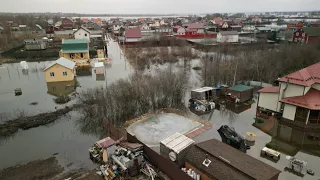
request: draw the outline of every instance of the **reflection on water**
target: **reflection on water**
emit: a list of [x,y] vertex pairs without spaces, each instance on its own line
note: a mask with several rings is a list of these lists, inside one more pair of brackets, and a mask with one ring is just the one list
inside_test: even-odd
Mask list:
[[75,91],[76,87],[76,79],[75,79],[71,81],[55,82],[47,82],[47,89],[49,94],[56,96],[62,96],[69,95],[71,93]]

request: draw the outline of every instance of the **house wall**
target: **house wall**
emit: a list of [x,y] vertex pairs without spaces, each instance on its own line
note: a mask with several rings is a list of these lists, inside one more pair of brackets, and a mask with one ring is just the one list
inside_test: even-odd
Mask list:
[[126,42],[137,42],[141,41],[141,38],[126,38]]
[[279,109],[277,109],[278,99],[279,93],[260,93],[259,97],[259,101],[258,106],[261,107],[274,111],[279,112]]
[[51,82],[47,82],[47,92],[52,95],[56,96],[67,95],[71,93],[75,90],[75,79],[71,81]]
[[239,41],[239,35],[223,35],[220,33],[218,33],[217,38],[217,42],[223,43],[228,42],[228,43],[237,42]]
[[204,33],[204,29],[199,29],[198,28],[197,33],[202,34]]
[[283,118],[284,118],[294,121],[296,110],[296,106],[288,104],[285,104],[284,107],[283,114]]
[[[70,60],[75,61],[73,62],[88,61],[90,59],[89,52],[86,52],[82,53],[83,54],[83,58],[82,56],[81,58],[81,53],[63,53],[62,54],[60,50],[60,57],[63,57]],[[72,58],[71,59],[70,54],[74,54],[74,58]]]
[[308,38],[307,39],[307,34],[301,29],[299,29],[293,33],[293,35],[292,42],[299,43],[306,43]]
[[300,96],[304,95],[305,88],[303,87],[305,86],[301,86],[293,84],[288,83],[288,86],[286,90],[284,91],[285,88],[287,83],[282,82],[280,88],[280,97],[279,101],[280,100],[283,98],[296,96]]
[[313,88],[319,90],[320,90],[320,83],[319,83],[312,85]]
[[248,100],[252,99],[253,95],[253,89],[249,89],[251,90],[242,91],[240,94],[240,102],[248,101]]
[[185,165],[185,166],[187,169],[191,169],[196,172],[196,173],[200,175],[200,179],[203,180],[213,180],[199,170],[192,166],[190,163],[186,162]]
[[311,86],[307,87],[304,87],[304,95],[310,90]]
[[89,33],[86,31],[82,29],[80,29],[74,33],[74,38],[77,39],[84,39],[88,41],[90,44],[90,33]]
[[[55,64],[55,65],[45,71],[45,76],[46,82],[51,82],[68,81],[72,81],[74,79],[74,75],[73,70],[66,68],[65,67],[58,64]],[[52,77],[50,76],[50,72],[54,72],[54,76]],[[64,77],[63,72],[67,71],[67,76],[65,76]]]

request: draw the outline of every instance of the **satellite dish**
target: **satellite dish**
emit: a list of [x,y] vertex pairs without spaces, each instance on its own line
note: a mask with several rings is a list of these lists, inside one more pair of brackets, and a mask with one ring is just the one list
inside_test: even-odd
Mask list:
[[170,160],[174,162],[175,160],[176,162],[176,155],[172,150],[169,154],[169,156]]

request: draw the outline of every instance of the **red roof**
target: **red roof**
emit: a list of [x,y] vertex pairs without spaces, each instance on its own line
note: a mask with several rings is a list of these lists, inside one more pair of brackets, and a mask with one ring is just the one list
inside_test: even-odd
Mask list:
[[270,87],[265,87],[259,90],[258,92],[261,93],[279,93],[280,91],[280,87],[278,86],[272,86]]
[[96,144],[103,148],[107,148],[113,145],[114,143],[115,145],[115,141],[109,137],[107,137],[105,138],[100,140],[96,142]]
[[311,88],[304,96],[300,96],[288,97],[281,100],[279,101],[285,103],[290,104],[301,107],[307,108],[313,110],[320,110],[320,91],[316,89]]
[[139,28],[132,28],[130,29],[125,29],[125,37],[128,38],[141,38],[142,34],[141,36],[141,29]]
[[310,86],[316,83],[320,83],[320,62],[317,63],[305,68],[293,73],[283,77],[279,79],[279,81],[284,82],[288,82],[294,84],[305,86]]
[[191,24],[183,24],[184,27],[188,26],[186,27],[189,29],[203,29],[204,28],[204,24],[202,23],[195,23]]

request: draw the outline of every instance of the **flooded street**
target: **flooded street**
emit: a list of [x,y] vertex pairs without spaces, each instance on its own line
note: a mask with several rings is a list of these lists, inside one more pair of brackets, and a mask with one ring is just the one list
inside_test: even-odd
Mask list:
[[[89,158],[88,149],[99,138],[97,135],[81,130],[79,124],[80,115],[77,111],[72,111],[55,122],[55,123],[26,130],[21,130],[8,139],[0,139],[0,169],[12,166],[18,163],[25,163],[42,158],[46,158],[55,154],[62,165],[68,168],[96,168]],[[265,133],[253,126],[256,109],[256,102],[250,106],[244,108],[231,106],[224,110],[216,110],[209,114],[198,116],[190,112],[188,118],[196,120],[201,119],[212,123],[212,128],[204,133],[194,138],[197,143],[214,138],[221,140],[217,130],[222,125],[227,125],[234,128],[240,134],[244,136],[247,132],[252,132],[256,134],[255,143],[247,153],[252,156],[282,171],[289,164],[285,157],[287,155],[282,153],[280,161],[275,163],[260,156],[260,151],[269,142],[274,141],[285,151],[292,152],[291,155],[308,163],[307,168],[311,169],[315,172],[315,176],[304,175],[306,177],[301,178],[288,172],[281,172],[279,179],[320,179],[319,156],[311,154],[319,154],[320,146],[309,146],[320,142],[307,140],[309,135],[283,126],[277,125],[273,132],[275,132],[273,137]],[[42,70],[35,71],[48,65],[50,61],[29,63],[29,74],[23,74],[19,67],[19,63],[9,64],[4,64],[4,68],[0,68],[0,113],[1,117],[17,117],[22,113],[26,115],[33,115],[43,112],[53,111],[57,108],[59,108],[76,103],[75,98],[65,105],[57,105],[53,100],[54,96],[50,94],[58,94],[62,92],[69,93],[63,84],[49,85],[46,83]],[[107,68],[106,79],[101,81],[97,81],[94,73],[88,76],[77,76],[76,78],[80,86],[75,90],[78,92],[91,88],[110,84],[122,78],[128,77],[134,70],[125,59],[117,43],[109,38],[108,49],[109,56],[112,60],[112,64]],[[200,60],[193,60],[188,65],[190,78],[189,85],[185,99],[186,106],[190,97],[190,90],[201,86],[200,72],[191,68],[200,64]],[[155,71],[167,68],[169,64],[151,66],[146,72],[151,74]],[[22,92],[22,96],[15,96],[13,90],[17,88],[21,88]],[[176,67],[184,67],[184,62],[180,61],[173,66]],[[28,105],[33,102],[37,102],[37,105]],[[51,92],[53,89],[60,92]],[[295,144],[295,148],[294,146],[287,144]],[[0,118],[2,121],[6,118]],[[169,121],[166,125],[170,125]]]

